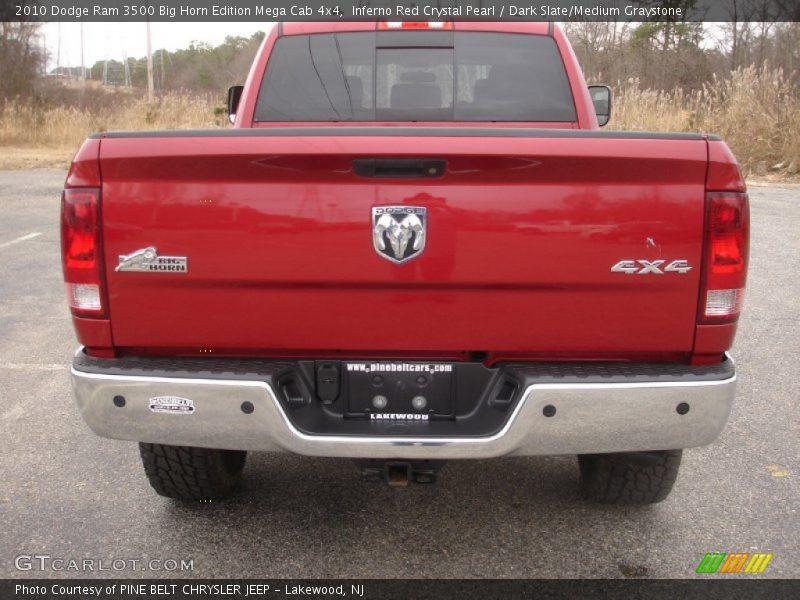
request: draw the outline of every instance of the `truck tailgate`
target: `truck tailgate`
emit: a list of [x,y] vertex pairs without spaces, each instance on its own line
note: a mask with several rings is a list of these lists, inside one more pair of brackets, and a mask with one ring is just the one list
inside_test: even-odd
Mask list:
[[[116,347],[247,353],[275,350],[442,353],[468,351],[611,354],[690,351],[693,344],[701,262],[707,144],[703,137],[483,128],[328,128],[103,135],[100,150],[104,252],[113,338]],[[427,238],[423,253],[400,266],[382,258],[373,247],[371,208],[386,205],[413,205],[427,208]],[[354,172],[353,159],[420,158],[447,161],[440,177],[385,178],[363,177]],[[188,272],[116,272],[119,257],[152,246],[160,255],[186,257]],[[657,271],[634,274],[610,271],[620,261],[665,261]],[[658,273],[674,259],[687,261],[690,271]]]

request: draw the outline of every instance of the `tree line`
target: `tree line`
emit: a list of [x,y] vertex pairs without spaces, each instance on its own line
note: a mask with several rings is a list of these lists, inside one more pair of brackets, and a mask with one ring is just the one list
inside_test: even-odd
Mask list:
[[[201,42],[192,42],[188,48],[171,52],[163,49],[153,51],[154,87],[158,90],[185,90],[211,92],[227,89],[230,85],[240,84],[244,81],[258,48],[265,37],[264,32],[256,32],[251,37],[227,36],[223,42],[216,46]],[[107,85],[124,85],[128,83],[134,87],[145,87],[147,83],[147,70],[146,57],[128,59],[127,78],[124,62],[115,60],[99,61],[87,68],[87,77],[91,80],[99,81]],[[80,71],[79,67],[70,71],[73,75]]]
[[[800,64],[800,23],[785,23],[746,21],[711,24],[663,21],[639,23],[617,22],[591,22],[569,23],[564,26],[589,81],[613,85],[633,79],[642,87],[656,90],[699,89],[704,83],[743,67],[754,65],[758,68],[782,69],[787,78],[796,86],[800,83],[798,68]],[[219,46],[195,41],[187,48],[175,51],[156,50],[153,55],[155,88],[160,91],[183,90],[221,94],[228,86],[243,82],[265,33],[259,32],[249,37],[229,36]],[[15,23],[1,22],[0,30],[0,98],[27,97],[46,94],[48,81],[55,76],[80,77],[80,67],[56,68],[45,74],[46,57],[41,43],[40,24],[31,22]],[[127,59],[127,69],[122,61],[99,61],[85,69],[87,79],[111,86],[131,85],[134,89],[147,87],[146,58],[140,57]]]
[[688,91],[698,89],[716,76],[723,77],[733,71],[747,67],[781,69],[794,85],[799,85],[798,68],[800,64],[800,23],[760,22],[744,22],[710,23],[666,22],[627,23],[623,22],[591,22],[566,24],[565,29],[587,77],[592,82],[612,85],[632,79],[638,80],[642,88],[667,91],[679,88]]
[[[180,90],[217,93],[232,85],[243,82],[258,48],[265,36],[264,32],[258,32],[249,37],[229,36],[217,46],[201,42],[193,42],[186,48],[171,52],[163,49],[154,50],[153,57],[155,89],[161,91]],[[46,56],[41,37],[41,24],[33,22],[1,22],[0,30],[0,99],[40,97],[45,99],[54,94],[53,85],[65,77],[77,79],[81,78],[81,67],[68,67],[54,66],[47,72],[45,66],[51,57]],[[127,70],[124,62],[115,60],[99,61],[85,67],[83,74],[86,79],[110,86],[130,86],[135,89],[147,87],[147,57],[127,58]]]

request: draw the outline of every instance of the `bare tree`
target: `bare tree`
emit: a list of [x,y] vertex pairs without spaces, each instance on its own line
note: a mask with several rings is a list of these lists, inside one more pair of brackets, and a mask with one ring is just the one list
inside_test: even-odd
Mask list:
[[0,30],[0,89],[0,98],[7,98],[31,93],[34,89],[41,72],[41,68],[44,58],[41,44],[39,42],[40,27],[38,23],[30,22],[11,22],[3,21]]

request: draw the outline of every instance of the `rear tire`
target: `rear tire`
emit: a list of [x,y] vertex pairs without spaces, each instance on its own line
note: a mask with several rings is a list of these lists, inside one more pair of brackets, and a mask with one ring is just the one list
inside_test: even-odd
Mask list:
[[663,451],[586,455],[578,455],[581,478],[581,490],[584,497],[591,502],[621,505],[640,505],[658,503],[668,496],[677,478],[683,450],[667,450]]
[[219,499],[230,494],[238,482],[248,454],[244,451],[225,450],[155,444],[140,443],[140,452],[145,472],[150,484],[159,495],[175,499],[200,501]]

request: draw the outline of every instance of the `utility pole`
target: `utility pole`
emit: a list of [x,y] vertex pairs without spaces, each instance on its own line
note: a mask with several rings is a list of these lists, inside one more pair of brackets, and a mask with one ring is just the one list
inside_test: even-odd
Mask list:
[[161,93],[164,94],[165,79],[164,64],[164,49],[162,48],[159,53],[160,53],[160,85]]
[[131,87],[132,82],[131,81],[129,62],[126,50],[123,50],[124,74],[125,83],[125,87]]
[[80,36],[81,58],[81,74],[80,78],[81,84],[81,90],[84,91],[86,84],[86,78],[84,58],[84,24],[82,20],[80,23]]
[[154,100],[154,95],[153,64],[152,55],[151,32],[149,18],[146,22],[146,32],[147,68],[148,104],[153,104]]
[[56,67],[57,73],[60,73],[60,62],[61,40],[61,23],[60,20],[57,24],[57,46]]

